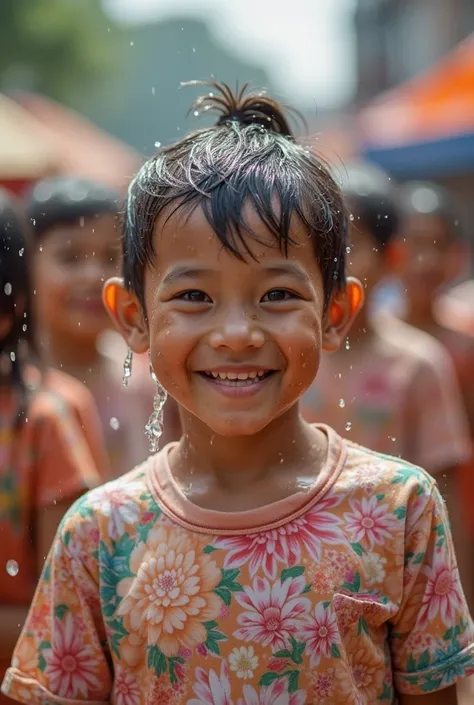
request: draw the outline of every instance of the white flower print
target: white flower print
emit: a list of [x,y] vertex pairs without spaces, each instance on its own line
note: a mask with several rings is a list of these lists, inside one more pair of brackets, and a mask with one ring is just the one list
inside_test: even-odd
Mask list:
[[235,672],[238,678],[246,679],[253,678],[254,671],[258,666],[258,657],[254,654],[254,649],[252,646],[248,647],[242,647],[238,648],[234,648],[229,657],[230,669]]

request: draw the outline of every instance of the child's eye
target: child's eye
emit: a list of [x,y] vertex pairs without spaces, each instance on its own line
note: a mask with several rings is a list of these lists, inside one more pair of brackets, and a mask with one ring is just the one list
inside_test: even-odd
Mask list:
[[190,302],[197,303],[212,303],[211,299],[205,292],[198,290],[189,290],[181,293],[173,298]]
[[266,293],[262,298],[262,302],[276,302],[285,301],[298,297],[294,293],[288,290],[284,289],[273,289]]

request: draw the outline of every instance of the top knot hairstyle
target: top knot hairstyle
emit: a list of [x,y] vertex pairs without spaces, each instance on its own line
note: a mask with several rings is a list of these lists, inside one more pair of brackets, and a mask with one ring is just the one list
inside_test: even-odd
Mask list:
[[345,287],[345,253],[347,234],[347,215],[342,194],[326,165],[309,149],[297,144],[282,106],[264,93],[249,93],[246,86],[235,94],[226,84],[193,82],[207,87],[211,91],[196,100],[190,109],[195,113],[211,111],[219,115],[216,125],[193,132],[172,145],[163,148],[145,163],[130,185],[125,216],[123,242],[123,272],[125,285],[136,294],[143,306],[143,277],[145,265],[153,265],[153,228],[158,217],[166,210],[167,219],[180,210],[189,211],[199,206],[223,247],[241,259],[252,256],[248,243],[248,236],[259,239],[245,220],[245,209],[250,205],[274,237],[279,248],[285,253],[292,242],[291,219],[298,218],[308,230],[323,277],[326,307],[334,291]]

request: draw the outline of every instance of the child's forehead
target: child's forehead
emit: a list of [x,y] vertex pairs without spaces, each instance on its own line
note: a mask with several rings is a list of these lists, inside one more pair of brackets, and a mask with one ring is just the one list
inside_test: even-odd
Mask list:
[[170,216],[159,218],[154,227],[154,247],[156,263],[165,266],[178,259],[214,260],[218,263],[222,263],[226,257],[230,256],[233,263],[256,264],[277,259],[298,260],[316,262],[312,240],[307,230],[301,222],[294,218],[290,228],[290,240],[286,242],[278,240],[252,208],[246,208],[239,233],[231,228],[226,234],[216,233],[206,216],[202,207],[198,206],[190,211],[176,211]]

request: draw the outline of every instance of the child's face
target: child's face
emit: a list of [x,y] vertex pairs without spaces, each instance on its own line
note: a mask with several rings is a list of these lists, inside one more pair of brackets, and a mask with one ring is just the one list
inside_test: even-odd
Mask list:
[[454,248],[454,242],[443,219],[435,215],[409,215],[404,222],[401,238],[404,253],[402,277],[409,297],[420,297],[431,300],[441,286],[447,282],[452,262],[451,258]]
[[384,273],[384,255],[379,250],[376,242],[360,221],[356,221],[350,225],[349,234],[349,239],[350,253],[347,254],[347,270],[349,275],[355,277],[360,280],[364,288],[366,295],[370,295],[370,293],[380,280]]
[[51,230],[42,237],[34,260],[34,288],[36,292],[35,300],[40,331],[56,330],[75,339],[82,338],[95,338],[107,326],[108,318],[101,299],[102,284],[107,278],[116,274],[119,261],[119,253],[117,223],[113,215],[104,215],[97,218],[86,220],[83,224],[59,226]]
[[[256,433],[293,406],[315,379],[323,346],[340,342],[340,336],[323,316],[324,295],[321,275],[307,231],[296,224],[292,235],[297,244],[289,247],[288,258],[279,251],[274,239],[254,213],[248,213],[249,222],[263,244],[248,236],[247,243],[255,260],[248,255],[245,262],[223,249],[199,207],[188,217],[174,216],[162,227],[160,220],[155,228],[156,265],[145,272],[145,298],[148,321],[146,348],[149,344],[155,374],[179,404],[220,435],[248,435]],[[344,314],[344,327],[348,327],[348,316]],[[238,374],[241,382],[234,381]]]

